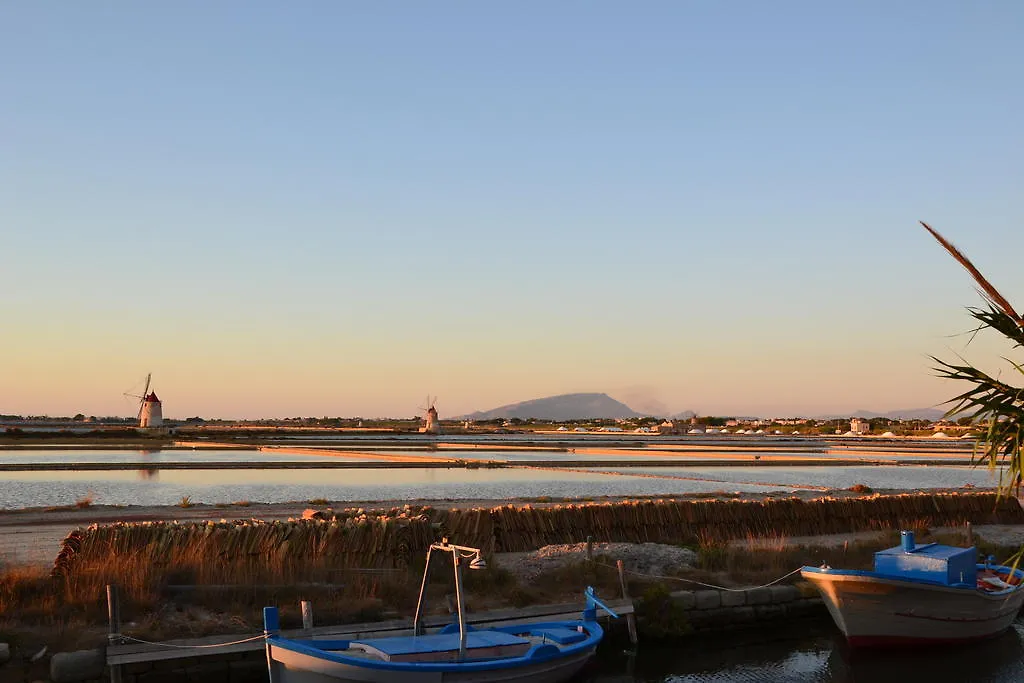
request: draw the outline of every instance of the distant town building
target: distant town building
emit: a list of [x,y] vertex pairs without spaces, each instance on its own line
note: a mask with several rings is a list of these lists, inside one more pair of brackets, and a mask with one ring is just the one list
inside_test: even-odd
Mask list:
[[674,423],[670,420],[666,420],[658,425],[657,426],[657,432],[660,434],[673,434],[677,433],[677,429]]
[[870,424],[867,419],[859,418],[853,418],[851,421],[850,431],[855,434],[866,434],[870,432]]

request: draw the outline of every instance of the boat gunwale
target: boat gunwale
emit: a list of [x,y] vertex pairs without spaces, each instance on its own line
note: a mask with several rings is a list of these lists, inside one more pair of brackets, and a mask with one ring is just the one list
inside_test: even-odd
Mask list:
[[[438,672],[479,671],[517,668],[573,656],[598,645],[603,638],[603,629],[597,621],[580,620],[541,622],[483,629],[515,634],[529,632],[535,629],[584,627],[588,637],[582,641],[562,647],[554,643],[534,644],[524,655],[457,662],[395,662],[363,658],[318,648],[315,640],[296,640],[274,635],[267,637],[267,645],[323,660],[354,667],[401,671]],[[336,644],[356,642],[351,640],[324,640],[322,644]]]
[[977,569],[1004,570],[1022,582],[998,591],[985,591],[978,589],[976,584],[959,583],[949,584],[912,577],[901,577],[882,574],[869,570],[855,570],[805,566],[801,567],[801,576],[813,582],[817,579],[825,579],[836,582],[850,582],[859,580],[903,586],[911,585],[917,587],[935,590],[974,594],[989,599],[1000,599],[1008,597],[1024,588],[1024,570],[1003,565],[986,565],[978,562]]

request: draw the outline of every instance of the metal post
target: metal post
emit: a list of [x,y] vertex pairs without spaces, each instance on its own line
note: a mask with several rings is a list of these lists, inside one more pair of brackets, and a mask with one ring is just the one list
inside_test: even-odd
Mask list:
[[465,608],[462,581],[462,568],[458,549],[453,549],[453,559],[455,567],[455,581],[457,608],[457,613],[459,629],[459,661],[465,660],[466,650],[466,637]]
[[[635,614],[631,612],[625,616],[626,618],[630,641],[633,646],[638,645],[638,634]],[[617,560],[616,564],[622,593],[624,599],[630,599],[627,589],[623,560]]]
[[302,618],[303,629],[308,630],[313,629],[313,620],[311,602],[303,600],[300,603]]
[[[109,623],[108,644],[116,644],[121,642],[120,633],[120,624],[121,620],[119,598],[118,590],[116,584],[107,584],[106,588],[108,607],[108,619]],[[111,665],[110,672],[111,683],[121,683],[122,679],[122,671],[120,665]]]
[[422,579],[416,610],[414,616],[414,635],[422,635],[424,629],[421,621],[422,613],[424,606],[424,599],[430,573],[431,569],[431,556],[433,545],[428,550],[424,572]]

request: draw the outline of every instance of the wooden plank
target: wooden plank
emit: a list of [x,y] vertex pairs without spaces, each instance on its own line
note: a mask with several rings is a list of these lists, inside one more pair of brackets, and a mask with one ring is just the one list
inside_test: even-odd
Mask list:
[[[264,643],[260,640],[230,645],[220,645],[262,635],[258,633],[236,635],[222,635],[199,638],[170,640],[158,645],[141,643],[110,645],[107,649],[107,666],[195,657],[257,651],[263,649]],[[582,611],[579,603],[564,603],[555,605],[532,606],[520,609],[510,608],[466,615],[470,624],[481,626],[519,625],[545,618],[552,621],[578,619]],[[338,639],[347,640],[412,634],[412,619],[319,627],[312,629],[283,631],[282,636],[290,638],[323,639]],[[611,600],[608,605],[621,615],[634,613],[633,602],[624,600]],[[426,620],[426,627],[436,629],[452,623],[451,618],[434,616]]]

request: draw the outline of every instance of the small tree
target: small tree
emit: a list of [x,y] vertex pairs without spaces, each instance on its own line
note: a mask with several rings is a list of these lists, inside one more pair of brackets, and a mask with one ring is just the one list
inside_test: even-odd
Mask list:
[[[963,414],[985,431],[977,443],[972,459],[975,464],[987,464],[992,470],[1003,464],[1006,473],[1000,473],[1000,493],[1018,492],[1024,476],[1024,389],[995,378],[962,360],[963,364],[948,363],[933,357],[938,364],[936,370],[940,376],[966,383],[970,388],[948,401],[952,405],[946,417]],[[985,308],[968,307],[969,314],[980,324],[973,332],[989,329],[1002,335],[1015,350],[1024,346],[1024,320],[1010,304],[961,252],[927,224],[921,223],[957,261],[971,274],[987,304]],[[1016,372],[1024,375],[1024,367],[1008,358],[1004,358]]]

